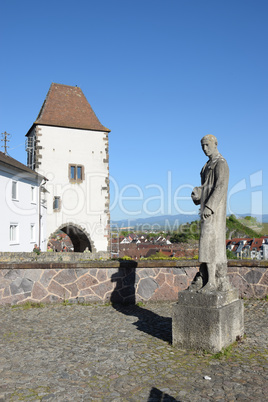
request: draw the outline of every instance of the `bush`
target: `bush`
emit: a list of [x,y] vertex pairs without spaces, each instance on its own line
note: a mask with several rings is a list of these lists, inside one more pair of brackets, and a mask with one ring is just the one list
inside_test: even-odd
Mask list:
[[226,251],[227,259],[237,259],[236,255],[230,250],[228,248]]
[[128,256],[123,256],[123,257],[119,259],[121,260],[132,260],[132,258]]

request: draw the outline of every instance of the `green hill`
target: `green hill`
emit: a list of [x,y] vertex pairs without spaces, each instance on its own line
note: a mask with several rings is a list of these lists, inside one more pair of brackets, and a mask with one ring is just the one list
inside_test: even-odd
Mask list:
[[[226,237],[227,239],[243,237],[249,237],[256,238],[260,237],[260,233],[252,229],[252,225],[254,228],[256,225],[255,218],[248,217],[241,219],[243,220],[238,219],[233,215],[226,218]],[[180,226],[178,231],[174,231],[170,239],[171,243],[187,242],[199,239],[200,233],[200,221],[195,221],[190,223],[184,224]]]
[[238,220],[234,215],[230,215],[226,220],[226,237],[227,239],[243,237],[247,237],[258,238],[260,235],[257,231],[252,229],[252,227],[256,227],[255,224],[255,218],[249,217],[247,217],[241,220]]

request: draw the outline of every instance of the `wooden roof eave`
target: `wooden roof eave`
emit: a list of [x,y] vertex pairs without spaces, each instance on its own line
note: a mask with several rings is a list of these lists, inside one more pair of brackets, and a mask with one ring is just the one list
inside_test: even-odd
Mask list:
[[44,123],[40,123],[36,121],[36,122],[33,123],[31,127],[25,135],[27,137],[28,137],[30,133],[33,129],[35,127],[38,125],[39,126],[47,126],[56,127],[72,129],[83,130],[88,131],[105,132],[110,133],[111,131],[111,130],[105,127],[104,128],[103,130],[91,128],[90,130],[89,128],[73,127],[67,126],[46,124]]

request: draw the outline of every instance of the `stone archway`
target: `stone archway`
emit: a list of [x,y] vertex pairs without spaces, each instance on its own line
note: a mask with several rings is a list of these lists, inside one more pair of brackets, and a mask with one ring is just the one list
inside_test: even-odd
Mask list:
[[74,250],[74,252],[84,252],[87,247],[89,251],[94,252],[96,251],[93,242],[90,237],[90,236],[86,231],[85,229],[78,225],[70,222],[68,223],[63,224],[57,229],[62,231],[68,235],[71,240],[73,244]]

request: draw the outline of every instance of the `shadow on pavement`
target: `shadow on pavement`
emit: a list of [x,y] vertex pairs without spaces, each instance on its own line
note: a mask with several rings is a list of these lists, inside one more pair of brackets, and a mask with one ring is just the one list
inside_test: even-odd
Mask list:
[[156,388],[152,388],[148,399],[148,402],[181,402],[167,394]]
[[121,267],[112,277],[112,281],[116,282],[116,286],[111,296],[111,301],[114,308],[121,313],[125,315],[134,316],[138,318],[138,321],[133,324],[139,330],[155,337],[163,340],[171,344],[172,342],[172,320],[168,317],[163,317],[143,307],[136,305],[135,290],[136,280],[135,267],[128,267],[130,268]]

